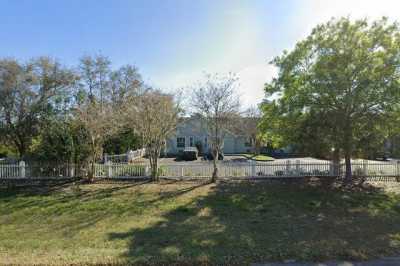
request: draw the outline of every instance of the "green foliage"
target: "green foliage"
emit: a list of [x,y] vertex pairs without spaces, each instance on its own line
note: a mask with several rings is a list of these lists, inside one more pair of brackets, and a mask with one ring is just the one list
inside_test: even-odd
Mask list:
[[279,76],[265,87],[266,97],[274,96],[275,100],[267,101],[262,105],[263,117],[260,127],[277,145],[283,146],[294,143],[298,150],[325,157],[331,153],[332,148],[340,150],[348,158],[355,154],[368,155],[382,145],[383,140],[388,136],[388,116],[400,102],[400,70],[400,34],[398,25],[389,23],[386,18],[370,23],[366,20],[351,21],[347,18],[341,18],[316,27],[306,39],[299,42],[291,52],[286,52],[281,56],[274,59],[272,63],[279,68]]
[[63,121],[52,121],[47,124],[37,141],[37,145],[33,145],[31,153],[29,157],[36,161],[47,162],[76,163],[78,164],[83,163],[88,160],[90,147],[87,144],[87,139],[88,137],[85,128]]
[[103,146],[103,151],[108,154],[121,154],[125,153],[129,150],[135,150],[141,147],[141,144],[140,137],[135,134],[132,129],[127,128],[122,130],[115,135],[111,137],[106,140]]
[[47,124],[46,128],[40,136],[38,143],[34,148],[32,152],[32,156],[41,161],[62,162],[71,162],[73,157],[74,151],[73,135],[72,134],[71,129],[68,124],[54,120]]
[[0,59],[0,132],[2,136],[18,150],[19,156],[24,157],[29,151],[33,139],[39,135],[41,127],[47,116],[55,110],[64,110],[67,103],[65,95],[75,84],[76,78],[75,74],[69,69],[64,67],[56,60],[46,57],[40,57],[24,63],[11,59]]
[[17,155],[17,151],[16,151],[11,147],[13,146],[8,145],[0,144],[0,158],[5,157],[16,157]]
[[258,154],[259,155],[255,154],[251,154],[248,153],[244,154],[240,154],[243,156],[248,159],[258,161],[272,161],[275,159],[271,157],[266,155]]
[[[12,59],[0,59],[0,127],[1,143],[10,147],[10,151],[3,152],[12,155],[11,150],[17,150],[19,157],[43,161],[72,162],[84,163],[90,157],[95,157],[92,161],[100,157],[103,143],[106,150],[110,153],[126,152],[127,147],[132,148],[139,144],[138,138],[130,131],[126,130],[114,137],[112,133],[122,127],[121,115],[116,115],[111,119],[112,114],[119,113],[129,97],[137,96],[143,89],[143,83],[136,67],[129,65],[123,66],[115,71],[111,70],[111,63],[107,57],[100,55],[83,57],[78,68],[69,68],[64,66],[57,60],[46,57],[39,57],[25,62]],[[93,108],[87,108],[89,102],[97,102],[100,106]],[[108,130],[104,130],[105,126],[113,123]],[[106,105],[111,107],[104,113]]]

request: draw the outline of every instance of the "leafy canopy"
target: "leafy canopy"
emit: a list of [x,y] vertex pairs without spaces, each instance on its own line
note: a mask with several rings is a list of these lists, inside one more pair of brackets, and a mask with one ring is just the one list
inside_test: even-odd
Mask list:
[[387,116],[397,107],[400,97],[399,91],[400,41],[399,27],[397,23],[390,23],[386,17],[371,23],[365,20],[352,21],[346,18],[332,20],[325,24],[317,26],[305,40],[299,42],[291,52],[285,51],[282,56],[277,57],[271,62],[279,68],[278,77],[265,86],[266,100],[262,106],[263,116],[261,127],[279,145],[295,144],[304,151],[310,151],[320,154],[326,154],[333,148],[343,151],[349,156],[362,147],[361,142],[370,139],[384,138],[388,121]]

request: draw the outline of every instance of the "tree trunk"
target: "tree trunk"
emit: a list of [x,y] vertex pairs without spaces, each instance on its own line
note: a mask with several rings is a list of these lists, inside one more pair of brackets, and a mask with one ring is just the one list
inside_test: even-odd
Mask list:
[[94,180],[95,174],[95,170],[96,154],[97,156],[96,149],[96,143],[94,138],[92,136],[91,141],[91,159],[89,163],[90,163],[88,173],[88,178],[90,182],[93,182]]
[[344,140],[345,166],[345,183],[348,184],[352,182],[352,176],[351,161],[352,149],[352,145],[353,135],[351,126],[350,119],[347,120],[345,131]]
[[346,149],[345,154],[345,169],[346,167],[345,174],[345,183],[349,184],[350,183],[352,182],[352,177],[351,160],[351,151],[348,149]]
[[155,154],[153,160],[153,180],[157,182],[159,181],[158,166],[158,160],[157,156],[158,158],[157,154]]
[[154,149],[154,147],[150,147],[149,150],[149,154],[151,173],[151,177],[153,181],[157,181],[159,180],[158,169],[158,158],[159,154],[158,154],[157,150]]
[[218,166],[217,164],[219,153],[217,149],[214,149],[213,154],[213,169],[214,167],[213,172],[211,182],[214,183],[217,181],[218,175]]
[[89,168],[90,170],[88,172],[88,179],[91,183],[92,182],[94,181],[95,171],[95,160],[93,159],[90,163],[90,168]]

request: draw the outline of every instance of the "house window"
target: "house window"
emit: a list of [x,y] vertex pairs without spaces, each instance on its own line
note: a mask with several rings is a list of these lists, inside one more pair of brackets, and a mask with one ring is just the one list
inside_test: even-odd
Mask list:
[[177,137],[177,148],[184,148],[185,146],[185,137]]
[[189,145],[190,147],[194,147],[194,139],[195,138],[191,137],[189,139]]

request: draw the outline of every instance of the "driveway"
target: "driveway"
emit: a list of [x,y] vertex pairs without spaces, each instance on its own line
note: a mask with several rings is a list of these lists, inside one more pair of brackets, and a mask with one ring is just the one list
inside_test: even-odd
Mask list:
[[[213,162],[211,161],[205,160],[201,157],[200,156],[197,160],[191,161],[182,161],[178,160],[177,161],[175,157],[168,157],[164,158],[160,158],[158,162],[162,165],[181,164],[209,164]],[[224,160],[219,162],[227,163],[230,162],[245,162],[249,161],[244,157],[239,155],[225,155]],[[150,161],[146,158],[141,158],[141,159],[136,162],[138,162],[148,164],[149,162]]]

